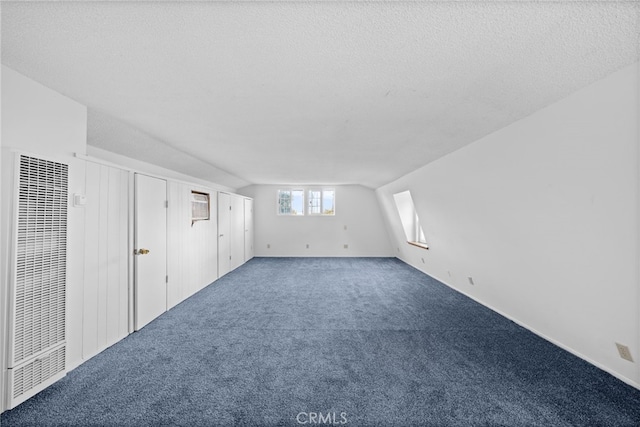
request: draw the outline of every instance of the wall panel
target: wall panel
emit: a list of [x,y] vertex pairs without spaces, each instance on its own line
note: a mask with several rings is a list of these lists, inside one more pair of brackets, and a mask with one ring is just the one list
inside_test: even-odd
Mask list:
[[85,277],[83,289],[83,359],[89,358],[128,335],[129,276],[128,225],[128,213],[129,199],[128,188],[129,172],[120,169],[87,161],[86,170],[85,240]]
[[[168,308],[173,307],[205,287],[217,279],[218,272],[217,263],[217,224],[216,191],[195,185],[168,181],[168,199],[169,203],[168,214]],[[210,220],[191,221],[191,194],[192,190],[209,194],[210,204]]]

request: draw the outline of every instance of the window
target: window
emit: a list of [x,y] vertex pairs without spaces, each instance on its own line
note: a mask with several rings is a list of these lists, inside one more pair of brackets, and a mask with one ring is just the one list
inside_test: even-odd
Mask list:
[[210,220],[210,199],[209,194],[195,191],[191,191],[191,215],[192,223],[199,220]]
[[308,197],[308,213],[311,215],[335,215],[335,190],[329,189],[325,189],[321,190],[309,190]]
[[294,190],[278,190],[278,215],[304,215],[304,191],[296,189]]
[[409,190],[405,192],[394,194],[394,198],[396,205],[407,240],[409,243],[428,249],[424,233]]
[[[319,215],[330,216],[335,215],[335,189],[311,189],[305,188],[303,189],[279,189],[278,194],[277,211],[278,215],[288,215],[301,216],[306,214],[311,215]],[[307,199],[305,204],[305,190],[307,193]]]

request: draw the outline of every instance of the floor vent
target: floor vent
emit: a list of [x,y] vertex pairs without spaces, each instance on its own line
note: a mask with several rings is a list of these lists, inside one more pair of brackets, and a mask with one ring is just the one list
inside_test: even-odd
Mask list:
[[12,287],[11,346],[10,372],[12,379],[12,403],[22,393],[39,392],[38,381],[45,383],[57,373],[64,372],[64,360],[66,289],[67,202],[68,194],[68,165],[20,154],[19,159],[16,205],[14,270]]

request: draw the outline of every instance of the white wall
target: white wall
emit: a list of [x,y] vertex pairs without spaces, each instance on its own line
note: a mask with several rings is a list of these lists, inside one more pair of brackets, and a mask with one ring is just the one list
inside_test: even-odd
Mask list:
[[[640,113],[638,91],[638,63],[617,72],[522,120],[378,189],[377,194],[393,240],[393,247],[401,259],[467,294],[632,384],[640,385],[640,311],[638,229],[639,178],[638,127]],[[430,249],[426,250],[407,245],[393,200],[393,194],[405,190],[411,191]],[[615,341],[629,346],[636,363],[622,360],[617,353]],[[469,285],[468,276],[474,277],[475,285]]]
[[[387,231],[373,190],[357,185],[330,186],[336,190],[336,216],[285,216],[277,215],[277,191],[281,188],[287,188],[291,186],[255,185],[240,189],[239,193],[254,198],[254,212],[255,238],[254,251],[256,257],[276,256],[363,257],[392,256]],[[295,188],[310,188],[305,186],[296,186]],[[344,249],[344,244],[348,244],[348,249]]]
[[[74,152],[85,153],[87,112],[85,107],[19,74],[9,68],[2,66],[2,91],[1,95],[2,109],[2,195],[0,202],[2,209],[2,222],[0,232],[2,268],[1,293],[3,301],[0,330],[6,331],[6,305],[9,280],[8,273],[8,247],[10,239],[11,221],[11,208],[13,200],[13,162],[15,158],[13,149],[69,165],[69,194],[84,191],[84,163],[73,156]],[[84,260],[83,241],[84,209],[70,208],[68,213],[67,264],[67,359],[71,361],[81,358],[82,348],[82,291]],[[4,384],[4,377],[6,369],[6,360],[2,359],[2,364],[0,384]],[[2,341],[3,346],[0,357],[4,358],[6,337]]]

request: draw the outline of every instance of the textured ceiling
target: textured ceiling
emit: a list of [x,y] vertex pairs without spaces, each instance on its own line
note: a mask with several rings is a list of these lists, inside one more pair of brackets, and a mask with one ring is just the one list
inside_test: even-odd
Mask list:
[[[358,183],[375,188],[507,125],[639,59],[638,44],[640,6],[639,2],[353,2],[191,2],[3,2],[2,7],[2,63],[88,106],[99,117],[113,117],[170,146],[158,150],[146,145],[145,160],[188,173],[187,155],[236,177],[233,186],[249,183]],[[101,137],[89,139],[91,144],[126,155],[141,156],[134,143],[117,139],[119,133],[95,119]],[[174,163],[166,154],[172,150],[185,154]],[[210,178],[225,181],[225,176],[213,174]]]

